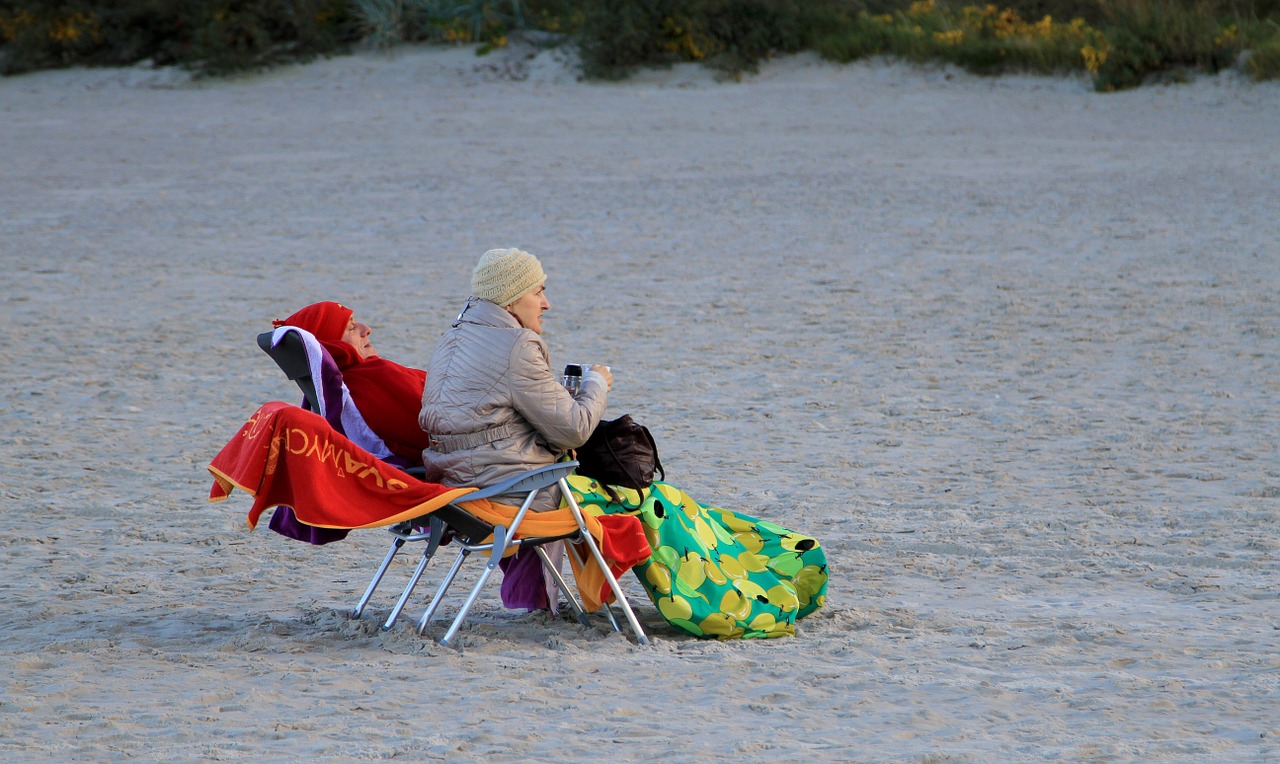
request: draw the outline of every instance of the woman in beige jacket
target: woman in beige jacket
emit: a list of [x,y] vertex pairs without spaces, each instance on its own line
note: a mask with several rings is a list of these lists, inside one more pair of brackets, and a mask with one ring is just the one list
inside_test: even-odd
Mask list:
[[[423,453],[427,480],[453,486],[490,486],[525,471],[554,463],[562,454],[585,443],[603,415],[613,376],[607,366],[588,367],[577,392],[570,395],[552,371],[548,349],[542,338],[541,315],[551,307],[545,295],[546,276],[537,258],[519,249],[493,249],[483,255],[472,273],[472,294],[461,313],[435,347],[428,366],[419,423],[431,436],[431,445]],[[558,492],[542,493],[533,508],[542,512],[558,506]]]

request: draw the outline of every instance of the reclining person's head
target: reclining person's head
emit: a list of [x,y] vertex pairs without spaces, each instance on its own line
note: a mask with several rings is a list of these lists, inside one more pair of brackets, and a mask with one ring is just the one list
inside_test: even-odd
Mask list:
[[369,358],[378,355],[369,339],[371,328],[366,324],[356,321],[353,316],[353,310],[336,302],[324,301],[306,306],[284,319],[273,320],[273,326],[295,326],[311,333],[322,343],[344,343],[350,346],[360,358]]

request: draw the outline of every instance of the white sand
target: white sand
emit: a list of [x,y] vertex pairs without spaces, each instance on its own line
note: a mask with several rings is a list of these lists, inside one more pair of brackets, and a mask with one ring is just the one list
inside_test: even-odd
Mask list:
[[[1227,76],[1104,96],[1077,79],[988,78],[878,64],[832,67],[805,57],[776,62],[736,85],[686,67],[618,84],[582,84],[552,56],[416,50],[342,58],[238,80],[203,82],[145,69],[48,72],[0,80],[0,390],[0,625],[0,756],[6,761],[295,759],[903,761],[1280,761],[1280,457],[1280,87]],[[207,462],[260,402],[298,397],[252,340],[273,319],[317,298],[355,303],[384,355],[417,366],[457,309],[480,251],[515,244],[539,253],[551,272],[549,338],[557,361],[611,362],[617,378],[611,414],[632,413],[656,430],[671,480],[700,498],[793,525],[822,539],[834,570],[828,605],[788,640],[720,644],[676,636],[643,601],[656,646],[641,649],[607,629],[501,610],[492,591],[454,652],[401,628],[377,631],[406,567],[400,567],[361,623],[345,617],[386,543],[380,531],[318,549],[243,527],[247,498],[207,505]]]

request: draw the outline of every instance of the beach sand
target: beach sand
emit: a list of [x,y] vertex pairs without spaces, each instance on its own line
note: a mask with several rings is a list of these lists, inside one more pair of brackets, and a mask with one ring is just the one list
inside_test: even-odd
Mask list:
[[[6,761],[408,760],[491,761],[1136,761],[1259,762],[1280,760],[1280,457],[1280,87],[1226,75],[1114,94],[1095,94],[1082,79],[993,78],[873,62],[838,68],[806,56],[776,60],[736,84],[685,66],[615,84],[581,83],[559,54],[513,49],[480,59],[467,49],[412,49],[339,58],[223,81],[143,68],[44,72],[0,80],[0,390],[0,756]],[[829,602],[786,640],[721,643],[677,636],[629,579],[654,645],[641,648],[605,626],[500,609],[495,586],[477,607],[456,652],[399,626],[377,629],[411,563],[400,562],[361,622],[346,617],[387,544],[380,530],[316,549],[246,525],[247,497],[209,505],[207,463],[261,402],[299,399],[253,337],[306,302],[333,298],[355,306],[383,356],[419,367],[465,298],[474,259],[491,246],[519,246],[540,255],[550,274],[547,333],[554,364],[590,360],[614,366],[610,416],[630,413],[655,431],[670,480],[701,500],[776,521],[820,538],[831,563]]]

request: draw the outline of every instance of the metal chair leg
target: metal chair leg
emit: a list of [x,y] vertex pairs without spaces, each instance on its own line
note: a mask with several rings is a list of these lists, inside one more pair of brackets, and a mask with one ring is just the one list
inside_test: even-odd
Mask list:
[[430,522],[426,547],[419,562],[387,619],[381,628],[385,631],[390,630],[406,605],[413,591],[420,580],[428,564],[437,550],[444,533],[444,524],[433,517]]
[[622,628],[617,619],[612,607],[607,603],[603,603],[603,606],[606,616],[615,632],[622,632]]
[[444,637],[439,641],[442,646],[449,646],[452,639],[460,628],[471,608],[501,559],[507,546],[507,529],[502,526],[495,526],[494,531],[492,550],[489,560],[479,575],[478,579]]
[[427,626],[441,603],[448,589],[456,578],[471,550],[464,547],[447,573],[417,625],[416,630],[419,635],[425,635]]
[[595,541],[587,531],[585,521],[580,508],[573,497],[572,491],[563,478],[558,482],[566,501],[581,529],[582,542],[586,545],[601,568],[605,577],[616,597],[617,603],[624,613],[640,645],[648,645],[649,641],[642,628],[617,580]]
[[350,613],[350,617],[354,619],[360,618],[374,591],[379,584],[389,567],[393,559],[406,541],[402,538],[396,538],[381,564],[360,600]]
[[574,609],[577,620],[584,626],[589,626],[590,623],[585,610],[569,587],[561,572],[552,563],[548,555],[542,546],[535,546],[534,550],[540,558],[544,568],[551,576],[559,589]]

